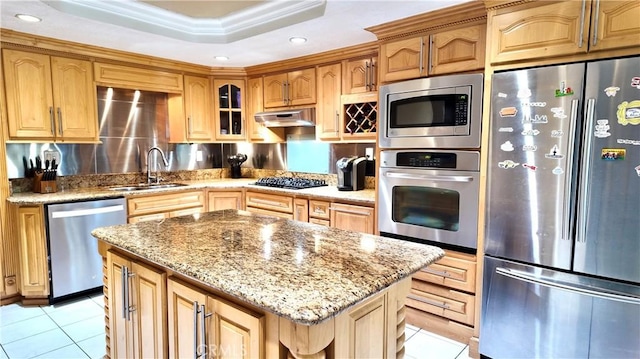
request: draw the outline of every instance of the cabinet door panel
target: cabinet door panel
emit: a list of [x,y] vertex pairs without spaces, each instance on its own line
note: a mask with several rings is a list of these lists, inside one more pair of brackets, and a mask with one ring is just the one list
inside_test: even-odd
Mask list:
[[373,234],[374,230],[373,218],[374,208],[359,206],[333,203],[331,207],[331,226],[336,228],[364,233]]
[[210,297],[207,306],[213,309],[214,316],[210,322],[211,327],[207,330],[209,337],[210,348],[217,350],[216,357],[231,358],[264,358],[264,353],[265,349],[264,338],[265,317],[240,308],[219,300]]
[[21,294],[24,296],[45,296],[49,295],[48,257],[46,244],[44,216],[42,206],[38,207],[17,207],[18,232],[20,255],[20,264]]
[[430,53],[430,69],[429,73],[433,75],[448,73],[452,73],[470,71],[484,68],[485,51],[486,25],[482,24],[454,30],[441,32],[431,36]]
[[340,114],[341,104],[341,65],[339,64],[318,67],[318,97],[316,119],[316,134],[317,138],[327,140],[340,140],[340,127],[341,118]]
[[588,48],[587,43],[589,31],[589,21],[585,20],[583,24],[581,19],[589,19],[590,7],[581,1],[564,1],[542,6],[515,11],[511,9],[506,9],[492,18],[491,35],[491,62],[496,63],[582,53],[586,53]]
[[612,49],[636,46],[640,45],[640,2],[636,1],[613,1],[595,0],[592,4],[593,7],[591,19],[591,37],[589,46],[591,51]]
[[302,70],[288,73],[288,85],[289,101],[288,105],[292,106],[308,104],[316,104],[316,77],[315,68]]
[[54,130],[52,85],[51,80],[51,68],[49,56],[5,49],[2,51],[3,55],[4,74],[7,104],[8,125],[10,138],[46,138],[53,139],[55,135]]
[[[167,283],[168,318],[169,358],[196,358],[194,345],[196,338],[201,336],[201,325],[197,325],[194,318],[194,303],[201,305],[206,305],[207,296],[203,293],[170,278]],[[202,343],[198,342],[200,353],[204,348]]]
[[185,88],[185,93],[184,97],[185,105],[185,112],[187,119],[187,139],[192,140],[209,141],[213,139],[213,127],[211,115],[213,108],[211,105],[211,87],[209,79],[205,77],[184,76]]
[[264,108],[279,107],[286,106],[285,99],[285,84],[287,81],[287,73],[282,74],[267,76],[264,77]]
[[53,92],[57,130],[57,136],[66,141],[80,140],[97,141],[98,137],[97,126],[97,113],[96,104],[97,100],[96,89],[93,82],[93,74],[91,62],[86,61],[56,57],[51,58]]
[[123,267],[132,265],[128,260],[108,250],[107,255],[107,275],[108,279],[107,283],[108,291],[109,324],[110,354],[111,358],[134,358],[133,328],[133,322],[126,319],[123,313],[124,308],[123,293]]
[[425,51],[422,37],[408,39],[391,42],[381,45],[380,62],[380,77],[382,82],[389,82],[413,78],[417,78],[423,75],[425,66],[424,57]]
[[212,211],[228,209],[235,209],[242,210],[242,192],[238,191],[224,192],[210,191],[208,194],[208,210]]
[[132,301],[135,305],[133,325],[135,335],[136,351],[137,358],[165,358],[167,355],[165,342],[167,333],[166,318],[166,273],[159,272],[145,266],[136,263],[132,263],[131,267],[135,284]]

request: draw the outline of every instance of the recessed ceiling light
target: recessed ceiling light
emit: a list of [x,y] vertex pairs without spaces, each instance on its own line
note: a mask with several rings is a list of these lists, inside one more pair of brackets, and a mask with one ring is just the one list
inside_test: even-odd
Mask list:
[[221,61],[225,61],[229,60],[229,57],[225,56],[215,56],[214,58],[217,60]]
[[42,21],[41,19],[35,16],[30,15],[26,14],[17,14],[14,16],[21,20],[27,22],[38,22]]
[[307,38],[301,37],[292,37],[288,40],[292,43],[295,44],[301,44],[307,42]]

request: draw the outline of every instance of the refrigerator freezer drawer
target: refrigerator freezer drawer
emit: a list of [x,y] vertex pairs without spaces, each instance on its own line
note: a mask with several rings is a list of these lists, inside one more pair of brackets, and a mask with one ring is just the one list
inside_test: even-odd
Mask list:
[[480,353],[494,359],[505,358],[636,358],[640,352],[640,343],[637,339],[640,335],[640,287],[544,269],[489,257],[485,257],[480,340]]
[[415,280],[412,280],[412,289],[407,298],[406,305],[426,312],[440,316],[468,325],[473,325],[475,310],[475,296],[461,292]]

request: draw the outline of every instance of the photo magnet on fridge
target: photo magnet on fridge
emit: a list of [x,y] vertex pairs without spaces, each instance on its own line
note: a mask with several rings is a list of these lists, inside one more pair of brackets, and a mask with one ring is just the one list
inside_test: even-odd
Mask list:
[[603,148],[601,151],[601,159],[610,161],[623,160],[624,160],[626,153],[626,149],[619,149]]
[[625,101],[618,105],[617,118],[619,123],[625,126],[629,124],[634,125],[640,124],[640,100],[634,100],[629,102]]

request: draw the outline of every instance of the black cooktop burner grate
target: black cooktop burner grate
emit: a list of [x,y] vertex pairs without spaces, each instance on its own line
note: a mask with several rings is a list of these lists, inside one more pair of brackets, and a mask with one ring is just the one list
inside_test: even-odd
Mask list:
[[266,178],[261,178],[256,181],[254,185],[273,187],[289,189],[301,189],[319,187],[323,186],[327,186],[325,180],[313,179],[300,178],[284,177],[264,177]]

